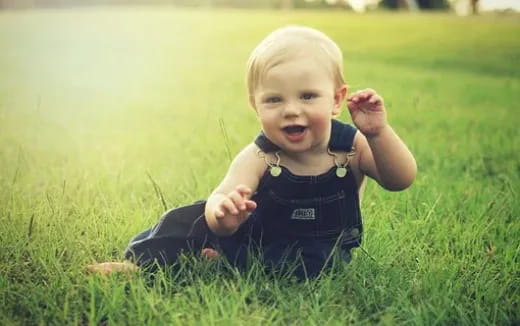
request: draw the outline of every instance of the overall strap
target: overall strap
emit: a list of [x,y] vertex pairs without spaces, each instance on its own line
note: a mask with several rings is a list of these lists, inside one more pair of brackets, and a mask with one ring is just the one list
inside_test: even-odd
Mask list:
[[[329,148],[334,151],[342,151],[351,152],[354,139],[357,129],[352,125],[343,123],[335,119],[332,119],[331,134],[329,142]],[[270,140],[266,136],[262,130],[256,138],[254,142],[264,153],[269,153],[278,151],[280,148]]]
[[266,137],[264,132],[260,131],[259,135],[256,137],[254,142],[264,153],[268,153],[275,152],[279,150],[279,147]]
[[344,151],[349,152],[353,150],[353,144],[357,129],[352,125],[340,122],[339,120],[333,119],[332,121],[331,136],[329,142],[329,146],[330,150],[335,151]]

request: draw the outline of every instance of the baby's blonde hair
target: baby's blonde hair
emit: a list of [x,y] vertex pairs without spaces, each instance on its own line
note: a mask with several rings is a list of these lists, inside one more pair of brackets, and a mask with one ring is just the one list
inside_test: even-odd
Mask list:
[[[325,34],[313,28],[302,26],[287,26],[278,29],[269,34],[252,52],[247,63],[246,82],[250,101],[253,101],[253,95],[265,72],[274,67],[304,54],[311,55],[318,53],[319,58],[325,58],[326,62],[330,63],[329,67],[324,68],[331,71],[336,88],[344,84],[343,69],[343,58],[342,53],[337,44]],[[320,51],[309,52],[316,49]]]

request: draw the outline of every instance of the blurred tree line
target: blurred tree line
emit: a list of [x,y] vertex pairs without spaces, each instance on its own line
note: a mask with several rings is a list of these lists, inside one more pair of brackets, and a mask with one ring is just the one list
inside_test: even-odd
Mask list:
[[[83,6],[106,5],[167,5],[186,6],[227,7],[250,8],[283,8],[287,9],[296,8],[335,8],[350,9],[349,0],[0,0],[0,8],[19,8],[42,7],[60,7]],[[373,4],[379,2],[380,6],[389,9],[410,9],[410,7],[421,9],[444,9],[449,7],[448,0],[370,0],[369,2]]]
[[[447,0],[415,0],[417,7],[421,9],[445,9],[449,8],[449,4]],[[404,9],[410,7],[410,1],[402,0],[382,0],[381,5],[386,8],[391,9]]]
[[261,8],[321,8],[340,7],[349,8],[346,0],[290,0],[0,0],[0,8],[46,7],[63,7],[80,6],[103,5],[165,5],[188,6],[198,7],[202,6],[215,7]]

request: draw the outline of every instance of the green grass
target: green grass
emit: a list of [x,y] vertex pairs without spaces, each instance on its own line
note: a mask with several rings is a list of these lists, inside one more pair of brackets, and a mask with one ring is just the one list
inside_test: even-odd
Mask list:
[[[489,16],[462,18],[440,14],[422,15],[390,14],[356,15],[340,12],[196,11],[145,8],[6,11],[0,15],[0,325],[80,324],[124,325],[215,324],[221,325],[320,324],[503,325],[519,324],[520,154],[520,69],[519,16]],[[220,267],[188,258],[181,273],[156,278],[115,276],[107,278],[87,275],[83,269],[87,263],[119,259],[130,237],[155,223],[165,208],[154,191],[151,178],[159,185],[170,208],[206,197],[224,174],[231,157],[254,137],[260,128],[253,111],[247,107],[243,71],[249,52],[270,30],[288,23],[307,24],[323,30],[339,43],[345,54],[345,75],[352,90],[374,87],[386,98],[390,122],[414,152],[420,170],[415,184],[405,192],[389,193],[370,181],[363,202],[365,227],[364,252],[357,250],[350,265],[337,265],[334,272],[314,281],[297,283],[286,277],[268,277],[256,267],[244,275],[225,271]]]

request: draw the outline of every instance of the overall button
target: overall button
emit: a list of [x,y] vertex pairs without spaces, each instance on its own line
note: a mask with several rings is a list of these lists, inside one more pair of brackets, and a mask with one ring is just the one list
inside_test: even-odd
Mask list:
[[355,237],[359,236],[359,229],[357,228],[353,228],[350,233],[351,233],[352,236]]

